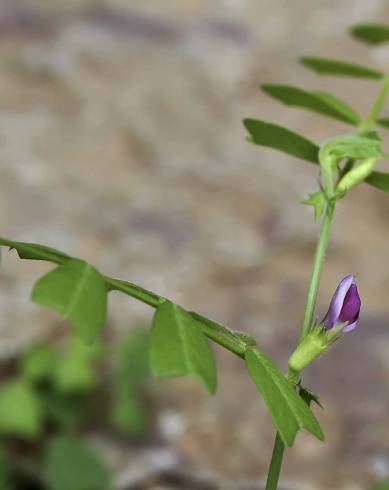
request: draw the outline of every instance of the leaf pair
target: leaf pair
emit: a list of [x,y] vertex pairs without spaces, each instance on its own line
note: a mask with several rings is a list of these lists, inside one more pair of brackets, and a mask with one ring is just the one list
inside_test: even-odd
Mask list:
[[[167,301],[156,310],[153,322],[151,338],[150,356],[151,368],[155,375],[160,376],[190,375],[198,377],[212,394],[216,388],[216,371],[214,358],[212,353],[198,323],[190,314],[180,307]],[[318,423],[312,412],[280,370],[260,350],[249,348],[245,355],[246,366],[256,385],[263,397],[275,424],[285,445],[292,446],[298,430],[304,428],[323,441],[324,436]]]

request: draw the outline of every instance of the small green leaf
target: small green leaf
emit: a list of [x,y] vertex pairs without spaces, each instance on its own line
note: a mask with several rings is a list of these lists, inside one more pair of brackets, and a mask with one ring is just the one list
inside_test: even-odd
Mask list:
[[364,24],[359,24],[352,27],[351,32],[352,36],[361,41],[373,45],[377,45],[389,42],[389,26],[381,24],[371,23]]
[[384,73],[375,69],[352,63],[346,61],[342,61],[312,56],[306,56],[299,59],[300,62],[308,68],[320,74],[327,75],[349,76],[358,78],[381,79],[384,77]]
[[11,249],[15,249],[21,259],[40,260],[46,260],[51,261],[57,263],[62,263],[70,258],[69,256],[64,253],[53,248],[42,245],[32,243],[12,241],[2,237],[0,237],[0,246],[6,246]]
[[302,136],[283,127],[257,119],[244,119],[244,125],[250,134],[252,142],[259,145],[272,148],[311,162],[314,163],[318,163],[318,157],[319,147],[314,143]]
[[87,343],[93,342],[105,323],[107,306],[107,292],[104,279],[97,270],[82,260],[70,260],[42,277],[35,285],[32,294],[32,301],[54,309],[71,321],[80,337]]
[[24,382],[20,381],[15,381],[2,386],[0,393],[0,433],[5,434],[13,434],[30,439],[38,436],[41,432],[43,420],[43,409],[39,398],[31,386]]
[[379,118],[377,121],[378,124],[383,127],[388,128],[389,128],[389,117],[385,117],[387,118]]
[[62,436],[58,436],[50,442],[47,451],[45,465],[45,475],[49,490],[108,490],[112,488],[112,476],[109,469],[96,453],[81,441],[73,437]]
[[197,321],[184,309],[166,300],[162,305],[158,307],[154,316],[151,334],[150,357],[150,364],[153,374],[157,376],[169,376],[192,375],[201,379],[208,390],[213,394],[216,389],[216,368],[213,354],[204,335]]
[[246,354],[245,358],[247,368],[257,387],[261,393],[283,441],[286,446],[291,447],[293,444],[298,430],[304,428],[321,440],[324,440],[324,435],[318,422],[310,409],[307,405],[297,393],[290,382],[286,378],[282,372],[273,363],[270,359],[261,352],[256,349],[249,349]]
[[389,192],[389,173],[381,172],[377,171],[373,171],[367,178],[365,182],[385,192]]
[[322,191],[318,191],[318,192],[310,194],[308,199],[304,200],[303,203],[314,207],[314,214],[316,222],[320,217],[321,217],[325,207],[326,201],[325,195]]
[[262,90],[271,96],[289,106],[294,106],[306,108],[315,112],[329,116],[347,123],[358,125],[360,122],[360,118],[356,112],[350,107],[339,99],[330,94],[319,92],[310,92],[296,87],[284,85],[274,85],[268,84],[262,86]]
[[30,381],[39,383],[40,382],[50,379],[59,361],[59,356],[52,346],[47,344],[43,344],[35,347],[26,353],[21,360],[21,370],[23,377]]

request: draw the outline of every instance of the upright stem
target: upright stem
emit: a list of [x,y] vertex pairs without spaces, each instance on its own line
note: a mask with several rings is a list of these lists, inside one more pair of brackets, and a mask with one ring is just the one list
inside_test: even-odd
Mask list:
[[278,486],[279,477],[282,464],[285,446],[278,432],[276,434],[272,455],[266,483],[266,490],[276,490]]
[[[326,252],[328,245],[330,228],[333,219],[335,204],[330,202],[327,206],[325,215],[323,221],[321,232],[318,240],[314,262],[311,277],[300,335],[300,343],[307,334],[308,334],[312,324],[317,299],[318,289]],[[277,431],[266,484],[266,490],[277,490],[278,484],[283,458],[285,447]],[[291,373],[288,376],[291,381],[296,381]]]
[[328,203],[321,231],[317,245],[311,277],[306,303],[303,320],[300,332],[300,343],[308,333],[312,325],[316,304],[319,285],[324,262],[325,256],[327,250],[329,237],[330,228],[332,223],[334,212],[335,203]]

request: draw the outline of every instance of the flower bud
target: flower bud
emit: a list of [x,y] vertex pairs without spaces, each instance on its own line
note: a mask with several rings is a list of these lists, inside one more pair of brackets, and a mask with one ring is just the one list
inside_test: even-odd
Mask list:
[[357,326],[358,322],[361,302],[353,274],[344,278],[339,284],[333,296],[327,313],[325,317],[319,325],[315,325],[308,334],[297,347],[289,359],[289,367],[292,372],[300,372],[304,369],[331,346],[339,337],[342,332],[350,332]]
[[354,275],[349,275],[342,279],[337,288],[333,296],[327,313],[322,322],[326,330],[329,330],[338,324],[346,323],[346,324],[342,331],[345,332],[350,332],[357,326],[360,312],[361,302],[358,292]]

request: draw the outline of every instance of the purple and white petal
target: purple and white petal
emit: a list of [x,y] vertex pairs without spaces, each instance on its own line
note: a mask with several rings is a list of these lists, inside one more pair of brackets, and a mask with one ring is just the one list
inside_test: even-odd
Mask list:
[[345,298],[351,286],[355,283],[355,279],[354,275],[349,275],[344,278],[339,284],[332,298],[329,309],[323,321],[326,329],[330,329],[337,323],[342,310]]

